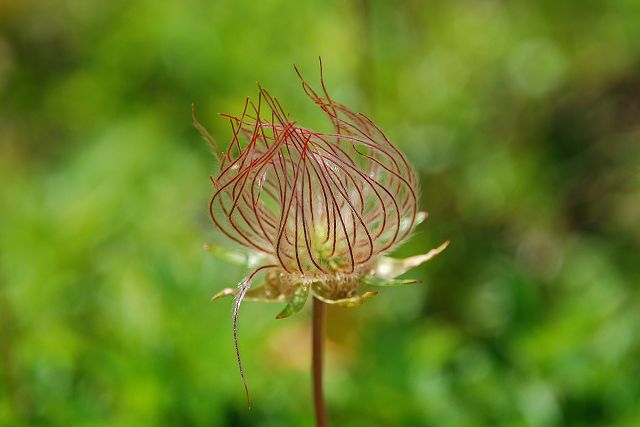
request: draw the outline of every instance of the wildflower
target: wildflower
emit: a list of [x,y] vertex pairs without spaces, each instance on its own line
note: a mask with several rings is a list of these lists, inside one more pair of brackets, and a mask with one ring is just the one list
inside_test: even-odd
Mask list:
[[[360,292],[364,286],[389,286],[416,283],[415,280],[396,279],[404,272],[430,259],[446,248],[447,242],[425,254],[400,260],[385,255],[406,239],[417,224],[426,218],[426,213],[418,211],[417,178],[406,157],[392,144],[379,127],[363,114],[355,113],[329,96],[321,73],[321,93],[314,90],[295,68],[306,94],[326,114],[333,126],[333,132],[318,133],[291,120],[277,99],[260,87],[257,104],[247,99],[241,116],[222,114],[230,120],[233,136],[226,153],[221,152],[213,139],[193,116],[196,127],[212,146],[220,162],[220,172],[212,181],[215,190],[210,203],[210,215],[217,229],[229,238],[247,249],[247,256],[207,244],[209,250],[231,261],[247,262],[254,270],[235,287],[225,289],[212,297],[235,296],[233,316],[234,337],[241,374],[244,382],[237,341],[238,310],[243,299],[287,303],[277,318],[289,317],[303,307],[310,294],[324,303],[352,307],[378,294],[373,291]],[[260,273],[263,277],[262,283],[253,287],[253,282]]]

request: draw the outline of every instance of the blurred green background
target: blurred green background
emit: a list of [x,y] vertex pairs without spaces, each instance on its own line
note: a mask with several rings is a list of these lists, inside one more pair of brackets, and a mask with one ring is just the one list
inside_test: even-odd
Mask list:
[[405,1],[301,1],[1,0],[0,5],[0,426],[312,426],[309,368],[309,309],[289,320],[275,321],[279,306],[245,303],[240,322],[241,346],[254,405],[248,413],[233,351],[230,300],[209,304],[212,293],[237,283],[246,271],[213,258],[201,248],[204,242],[222,241],[208,219],[209,175],[216,171],[216,161],[191,124],[191,103],[195,101],[201,120],[223,144],[231,134],[219,112],[240,113],[245,97],[256,93],[258,79],[302,122],[322,129],[329,125],[304,94],[291,66],[297,64],[310,82],[317,84],[319,54],[324,59],[326,80],[333,98],[371,116],[408,155],[421,175],[422,207],[432,214],[397,255],[420,254],[449,238],[453,243],[443,255],[413,273],[424,285],[389,290],[357,309],[330,310],[327,377],[327,396],[332,426],[639,426],[640,417],[640,4],[637,0],[504,2],[495,0]]

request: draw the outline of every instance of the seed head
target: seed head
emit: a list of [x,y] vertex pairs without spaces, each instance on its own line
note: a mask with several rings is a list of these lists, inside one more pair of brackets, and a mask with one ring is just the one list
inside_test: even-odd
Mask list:
[[335,130],[330,133],[320,133],[306,128],[291,120],[278,101],[261,87],[256,105],[247,100],[242,116],[229,116],[234,135],[230,147],[221,159],[221,171],[213,180],[215,191],[210,204],[211,217],[219,230],[238,243],[272,258],[285,273],[307,278],[321,278],[339,273],[352,274],[368,264],[377,255],[391,249],[407,236],[416,221],[417,207],[415,174],[405,157],[373,122],[364,115],[355,113],[330,98],[323,85],[324,96],[319,95],[302,79],[304,90],[330,119]]

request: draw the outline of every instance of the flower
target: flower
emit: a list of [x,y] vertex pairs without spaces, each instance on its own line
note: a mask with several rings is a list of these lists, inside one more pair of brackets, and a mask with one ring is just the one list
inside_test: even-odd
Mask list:
[[[295,69],[309,98],[324,112],[331,122],[334,131],[322,133],[306,128],[291,119],[277,99],[260,86],[257,104],[247,99],[240,117],[223,114],[231,123],[233,137],[226,152],[221,152],[213,139],[194,117],[195,126],[212,146],[220,162],[220,172],[212,180],[214,191],[210,204],[210,215],[217,229],[229,238],[248,250],[246,256],[207,244],[209,250],[229,260],[249,263],[254,269],[237,287],[224,289],[211,299],[235,295],[234,334],[237,349],[237,320],[240,303],[245,299],[288,303],[277,318],[287,317],[301,310],[309,294],[329,304],[355,306],[378,293],[370,291],[359,293],[363,285],[386,286],[417,283],[413,280],[401,280],[395,278],[446,249],[448,242],[425,254],[401,260],[384,256],[407,238],[415,226],[426,218],[426,213],[418,211],[417,178],[405,155],[386,137],[382,130],[365,115],[353,112],[330,97],[324,82],[321,65],[321,93],[314,90]],[[258,273],[264,273],[263,284],[251,286]]]

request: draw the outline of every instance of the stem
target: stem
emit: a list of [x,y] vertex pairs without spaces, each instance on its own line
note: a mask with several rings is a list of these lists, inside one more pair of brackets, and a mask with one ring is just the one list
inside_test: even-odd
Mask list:
[[312,361],[313,383],[313,395],[316,423],[316,427],[327,427],[327,420],[324,397],[323,386],[323,371],[324,335],[326,312],[326,304],[314,297],[313,302],[312,344]]

